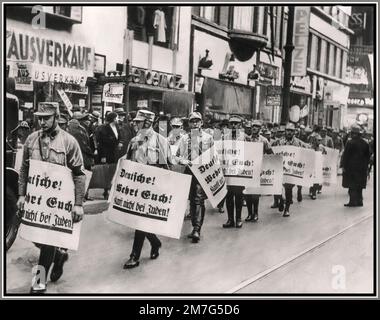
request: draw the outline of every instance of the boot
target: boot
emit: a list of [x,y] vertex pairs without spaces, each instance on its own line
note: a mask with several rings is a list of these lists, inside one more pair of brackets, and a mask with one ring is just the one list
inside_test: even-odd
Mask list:
[[257,222],[258,220],[258,211],[255,211],[253,215],[253,220],[252,218],[253,222]]
[[50,275],[50,278],[52,282],[55,282],[59,280],[63,273],[63,267],[64,263],[68,260],[68,253],[60,249],[59,248],[56,252],[54,260],[54,264]]
[[241,218],[241,212],[242,211],[236,213],[236,228],[241,228],[243,224]]
[[279,203],[279,208],[278,206],[279,212],[282,212],[284,209],[284,200],[281,196]]
[[297,193],[297,200],[298,202],[302,202],[303,198],[302,200],[302,189],[300,188],[298,188]]
[[235,227],[235,224],[233,220],[228,219],[228,220],[224,225],[223,223],[223,228],[231,228]]
[[134,268],[138,266],[139,266],[139,259],[138,259],[133,256],[131,256],[130,259],[128,259],[124,265],[123,269],[129,269]]
[[286,206],[283,214],[283,217],[289,217],[290,215],[289,210],[289,206]]
[[271,207],[272,208],[278,208],[279,202],[277,197],[275,195],[274,197],[274,201]]
[[194,243],[198,243],[200,239],[200,232],[198,230],[194,229],[192,234],[193,234],[192,238],[192,242]]
[[247,222],[253,221],[253,215],[252,214],[248,214],[247,218],[244,220]]

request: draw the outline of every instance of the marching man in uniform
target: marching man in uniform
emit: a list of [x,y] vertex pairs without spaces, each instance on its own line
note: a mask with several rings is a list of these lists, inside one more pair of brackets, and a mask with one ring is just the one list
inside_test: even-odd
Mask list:
[[[295,137],[295,127],[293,123],[288,123],[285,128],[285,136],[282,138],[274,142],[273,146],[293,146],[305,148],[309,148],[310,146]],[[289,217],[290,215],[289,211],[292,200],[293,194],[292,196],[294,184],[284,183],[285,193],[285,208],[283,208],[283,203],[284,201],[282,197],[280,198],[279,211],[282,212],[284,217]]]
[[[160,134],[153,130],[153,126],[155,115],[154,113],[147,110],[139,110],[134,118],[137,128],[137,134],[130,142],[127,149],[126,159],[151,166],[154,166],[169,169],[169,164],[171,164],[171,158],[170,147],[166,139]],[[133,268],[138,266],[141,253],[145,237],[149,240],[151,246],[150,259],[156,259],[159,255],[159,250],[161,246],[161,242],[155,234],[146,232],[139,230],[135,230],[134,240],[131,254],[129,260],[124,264],[124,268],[127,269]]]
[[[260,134],[260,129],[261,131],[262,124],[260,120],[254,120],[252,124],[252,134],[249,138],[249,141],[254,142],[263,142],[263,150],[264,154],[273,154],[271,147],[267,139]],[[250,221],[257,222],[258,220],[258,211],[260,195],[256,194],[255,195],[247,194],[245,197],[248,211],[248,215],[245,221],[250,222]]]
[[190,212],[193,230],[188,237],[191,238],[193,243],[197,243],[200,239],[200,234],[204,219],[205,213],[205,204],[204,202],[207,197],[203,189],[196,178],[192,173],[189,167],[192,161],[199,157],[202,153],[206,151],[214,145],[213,137],[202,130],[203,123],[201,114],[198,112],[192,112],[189,117],[190,132],[181,137],[179,141],[176,157],[176,162],[186,166],[184,174],[192,174],[192,179],[189,196],[190,200]]
[[[26,140],[23,153],[23,157],[19,179],[19,198],[17,203],[17,207],[21,212],[24,208],[27,186],[30,160],[35,160],[44,161],[68,167],[72,172],[75,189],[75,203],[72,212],[73,223],[81,221],[83,217],[83,208],[82,206],[85,193],[85,175],[83,169],[83,160],[80,148],[78,143],[74,137],[60,128],[58,124],[59,114],[59,108],[58,103],[46,102],[38,104],[38,112],[34,112],[38,119],[41,129],[30,134]],[[38,265],[44,268],[46,277],[50,268],[54,261],[54,264],[50,277],[52,283],[56,281],[63,275],[63,264],[68,259],[68,255],[65,249],[61,249],[50,245],[36,243],[36,247],[40,248],[40,253]],[[39,284],[33,283],[31,290],[31,294],[40,294],[46,292],[46,287],[47,279],[43,279]]]

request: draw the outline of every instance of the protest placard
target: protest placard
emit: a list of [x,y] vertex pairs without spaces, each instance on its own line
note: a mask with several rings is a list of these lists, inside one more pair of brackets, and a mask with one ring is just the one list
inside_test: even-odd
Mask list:
[[227,184],[229,186],[260,187],[260,177],[263,154],[263,142],[251,142],[231,140],[215,141],[215,148],[219,156],[220,161]]
[[323,182],[323,172],[322,174],[323,166],[323,161],[322,152],[320,151],[315,151],[315,167],[313,179],[313,183],[318,184],[322,184]]
[[283,175],[283,157],[280,155],[264,155],[263,158],[260,179],[260,187],[247,188],[244,190],[244,194],[251,194],[274,195],[278,195],[282,193]]
[[110,204],[107,213],[107,217],[110,221],[143,231],[162,235],[179,239],[187,204],[191,181],[191,176],[182,174],[152,166],[142,164],[128,160],[120,159],[113,180],[111,192],[109,198]]
[[339,154],[339,150],[325,147],[326,152],[323,156],[323,184],[327,186],[333,184],[337,184],[338,164]]
[[308,187],[313,184],[313,180],[315,164],[315,151],[310,149],[303,148],[294,146],[276,146],[272,148],[273,152],[283,156],[283,173],[284,175],[283,182],[286,183],[298,185]]
[[64,166],[36,160],[30,160],[27,188],[25,199],[24,213],[20,230],[20,235],[23,239],[38,243],[76,250],[78,250],[81,222],[73,224],[71,213],[75,203],[74,184],[71,170]]
[[223,200],[227,193],[226,181],[220,163],[219,157],[216,151],[214,146],[206,151],[196,159],[194,161],[190,167],[191,171],[197,179],[200,184],[205,192],[212,206],[216,208],[219,203]]

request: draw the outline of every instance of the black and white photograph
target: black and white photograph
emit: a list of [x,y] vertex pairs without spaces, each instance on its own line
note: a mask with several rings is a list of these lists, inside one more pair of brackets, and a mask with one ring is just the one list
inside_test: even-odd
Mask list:
[[377,59],[378,3],[330,2],[209,2],[119,2],[81,2],[2,3],[3,22],[2,151],[3,298],[47,299],[57,297],[207,297],[256,299],[262,297],[377,297],[377,184],[376,169],[377,102]]

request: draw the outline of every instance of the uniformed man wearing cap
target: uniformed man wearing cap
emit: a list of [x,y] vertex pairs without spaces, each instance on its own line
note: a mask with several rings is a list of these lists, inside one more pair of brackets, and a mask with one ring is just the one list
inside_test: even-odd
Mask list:
[[[136,136],[130,141],[125,158],[135,162],[141,163],[146,165],[169,169],[169,165],[171,164],[171,156],[170,147],[165,137],[154,131],[152,126],[154,122],[155,117],[154,113],[144,109],[138,110],[138,111],[134,120],[138,129]],[[159,250],[161,246],[161,242],[155,234],[146,232],[137,229],[135,232],[132,250],[129,258],[124,265],[125,269],[133,268],[138,266],[141,253],[145,237],[148,239],[151,245],[150,258],[155,260],[159,255]]]
[[327,129],[328,128],[324,127],[320,130],[320,135],[322,139],[321,142],[323,146],[330,148],[334,148],[334,146],[333,141],[331,137],[327,135]]
[[[223,228],[231,228],[235,227],[237,228],[241,228],[243,224],[242,221],[241,216],[243,204],[243,194],[244,186],[227,186],[227,194],[225,198],[226,206],[227,210],[228,218],[227,222],[223,224]],[[244,129],[241,128],[242,123],[242,119],[238,116],[231,116],[229,120],[230,128],[224,136],[224,140],[248,141],[249,137],[245,134]]]
[[343,141],[339,135],[339,131],[338,129],[334,129],[332,132],[332,137],[334,148],[335,149],[339,150],[340,153],[343,149]]
[[189,196],[190,202],[190,212],[193,229],[191,233],[188,237],[191,238],[193,243],[197,243],[200,239],[200,235],[205,215],[205,204],[204,202],[207,197],[201,186],[189,168],[190,163],[204,152],[213,146],[214,142],[213,137],[202,130],[203,121],[202,120],[202,115],[198,112],[194,112],[190,114],[189,119],[190,132],[182,136],[179,141],[177,153],[175,158],[177,163],[181,164],[186,166],[185,174],[192,174],[192,179]]
[[[287,146],[285,145],[300,147],[305,148],[309,148],[309,145],[303,142],[295,137],[295,127],[293,123],[288,123],[285,128],[285,136],[281,139],[276,141],[272,146]],[[284,183],[285,193],[285,209],[284,206],[284,201],[281,195],[281,198],[280,196],[279,209],[280,212],[284,211],[282,216],[286,217],[290,216],[289,209],[292,202],[292,195],[294,184]]]
[[80,147],[82,153],[83,159],[84,169],[91,171],[91,168],[94,164],[94,154],[91,148],[90,144],[90,140],[88,135],[88,131],[81,125],[80,120],[87,116],[78,111],[73,113],[73,119],[68,122],[67,132],[76,138]]
[[183,123],[181,119],[177,117],[176,117],[172,119],[171,118],[170,125],[172,129],[169,133],[168,136],[168,141],[170,145],[177,145],[181,137],[186,133],[183,129]]
[[[73,136],[60,129],[58,124],[59,112],[58,103],[50,102],[39,103],[38,110],[35,114],[38,118],[41,129],[32,133],[27,137],[24,148],[22,161],[19,178],[19,198],[17,203],[17,207],[21,212],[24,207],[29,168],[29,163],[30,159],[44,161],[68,167],[72,171],[75,191],[75,203],[72,212],[73,222],[76,223],[83,219],[83,209],[82,205],[85,192],[85,176],[83,170],[83,160],[79,145]],[[68,258],[67,252],[56,247],[43,244],[35,244],[40,250],[38,265],[44,269],[47,276],[50,268],[54,261],[54,265],[50,275],[51,281],[55,282],[62,276],[64,263]],[[46,290],[47,279],[43,279],[40,283],[32,283],[31,293],[44,293]]]
[[356,123],[351,128],[351,138],[347,142],[344,149],[341,161],[341,165],[343,169],[343,179],[342,184],[343,188],[348,188],[349,198],[349,202],[344,206],[351,207],[363,206],[363,199],[362,190],[366,187],[367,179],[367,172],[370,159],[370,152],[368,143],[361,137],[360,128]]
[[62,115],[61,115],[58,120],[58,125],[59,123],[60,128],[66,131],[67,131],[68,123],[68,122],[67,118]]
[[[252,134],[247,141],[256,142],[263,142],[263,150],[264,154],[273,154],[273,151],[267,139],[261,135],[260,136],[260,131],[263,123],[259,120],[254,120],[252,124]],[[247,202],[248,215],[245,221],[250,222],[250,221],[257,222],[258,220],[258,211],[260,195],[258,194],[245,194],[246,204]]]
[[269,129],[265,129],[262,134],[268,141],[268,142],[271,146],[271,140],[272,134],[270,130]]

